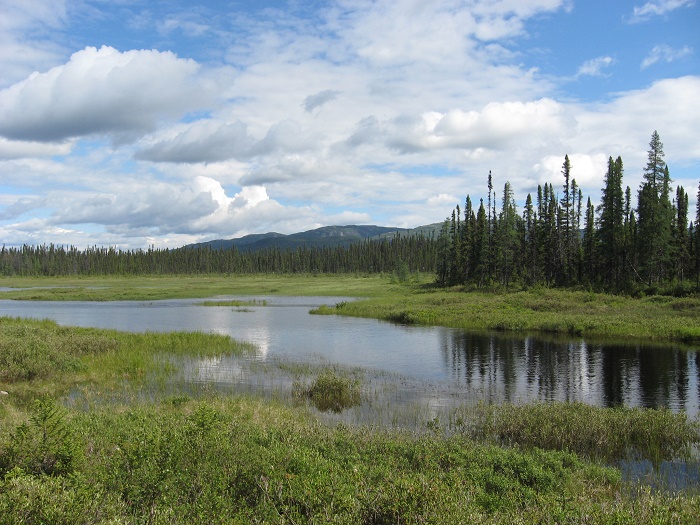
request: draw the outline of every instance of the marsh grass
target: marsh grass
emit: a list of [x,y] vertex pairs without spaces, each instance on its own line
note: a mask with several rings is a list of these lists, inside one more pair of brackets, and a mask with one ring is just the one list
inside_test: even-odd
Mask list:
[[235,307],[240,309],[236,311],[252,311],[245,309],[241,310],[241,307],[256,306],[267,306],[268,302],[265,300],[251,299],[253,300],[224,300],[204,301],[197,304],[201,306],[226,307]]
[[294,382],[292,389],[292,396],[298,398],[308,398],[318,410],[339,413],[348,408],[361,404],[361,392],[360,383],[358,379],[336,374],[334,370],[327,370],[320,374],[308,387],[300,382]]
[[72,523],[184,524],[189,523],[344,523],[351,524],[394,523],[663,523],[694,524],[700,511],[700,498],[690,495],[677,496],[641,490],[631,495],[621,491],[620,472],[583,461],[571,452],[518,449],[479,443],[462,434],[444,438],[395,431],[379,432],[339,425],[333,428],[313,423],[303,411],[244,396],[224,397],[216,396],[195,400],[182,396],[159,402],[108,407],[71,414],[62,421],[84,453],[70,474],[56,473],[38,475],[8,464],[0,474],[0,521],[5,525],[31,522]]
[[0,389],[9,391],[12,399],[19,399],[28,405],[35,397],[65,395],[71,389],[80,384],[98,385],[102,390],[119,387],[125,380],[142,386],[146,381],[164,381],[175,371],[164,356],[189,356],[202,357],[252,352],[256,350],[252,344],[236,342],[229,337],[198,332],[145,333],[141,334],[85,328],[62,327],[52,321],[41,321],[7,318],[0,318]]
[[[117,276],[72,278],[64,277],[40,278],[0,277],[0,286],[17,289],[0,292],[0,299],[36,300],[99,301],[133,300],[142,301],[165,299],[212,298],[218,296],[265,295],[314,296],[348,296],[367,297],[376,295],[380,290],[396,288],[400,286],[391,285],[387,277],[380,275],[278,275],[259,274],[255,275],[185,275],[122,277]],[[417,282],[429,282],[432,276],[424,275]]]
[[455,430],[465,432],[477,439],[504,445],[528,449],[565,450],[587,459],[613,464],[622,460],[646,459],[657,465],[663,461],[690,457],[692,450],[700,444],[700,425],[698,421],[689,420],[686,414],[672,412],[666,409],[653,409],[622,407],[610,408],[595,407],[581,403],[553,403],[487,405],[480,404],[455,410],[451,416],[449,426]]
[[550,289],[538,289],[505,293],[499,292],[466,291],[462,288],[438,289],[424,285],[406,285],[402,287],[385,288],[380,296],[319,309],[314,313],[376,318],[403,324],[426,325],[438,325],[463,329],[552,333],[581,337],[603,337],[632,340],[679,341],[689,343],[700,342],[700,297],[679,298],[660,296],[635,298],[587,292]]

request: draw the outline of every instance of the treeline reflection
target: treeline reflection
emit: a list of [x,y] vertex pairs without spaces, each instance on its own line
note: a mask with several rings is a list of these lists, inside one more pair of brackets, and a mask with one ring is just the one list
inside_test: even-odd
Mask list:
[[638,344],[594,343],[583,341],[564,341],[553,338],[520,337],[497,334],[478,334],[455,331],[444,333],[441,345],[446,368],[453,374],[452,379],[466,386],[468,391],[491,402],[560,401],[572,402],[577,401],[607,407],[621,405],[651,407],[666,407],[676,411],[685,411],[692,416],[698,413],[700,356],[698,352],[676,346],[658,346]]

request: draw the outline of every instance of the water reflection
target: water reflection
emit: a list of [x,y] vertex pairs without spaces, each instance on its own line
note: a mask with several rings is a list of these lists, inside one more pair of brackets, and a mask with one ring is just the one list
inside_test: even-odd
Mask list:
[[697,352],[674,346],[657,346],[638,344],[591,343],[584,341],[565,341],[554,338],[522,337],[497,334],[481,334],[461,332],[443,333],[441,351],[445,367],[450,369],[453,381],[463,383],[469,391],[479,392],[488,400],[494,402],[555,401],[573,402],[577,401],[608,407],[621,405],[651,407],[668,407],[695,416],[698,412],[699,385],[698,374],[700,359]]

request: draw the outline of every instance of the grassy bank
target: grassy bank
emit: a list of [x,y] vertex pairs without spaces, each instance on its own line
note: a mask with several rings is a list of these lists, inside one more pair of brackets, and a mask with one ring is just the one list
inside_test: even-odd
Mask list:
[[[700,441],[696,424],[668,411],[594,408],[581,405],[471,406],[455,413],[451,433],[391,431],[319,424],[307,407],[239,395],[224,396],[201,390],[176,392],[155,388],[148,397],[139,395],[154,382],[158,384],[176,372],[167,356],[217,356],[251,350],[225,337],[202,334],[126,334],[113,331],[58,327],[55,323],[2,318],[0,324],[0,388],[9,394],[0,396],[0,524],[39,523],[65,524],[312,523],[382,524],[395,523],[662,523],[695,524],[700,513],[700,496],[691,493],[671,494],[624,486],[618,471],[601,465],[631,453],[659,458],[683,456]],[[327,399],[361,390],[363,384],[323,371],[302,395]],[[76,389],[96,403],[68,403]],[[113,396],[114,390],[132,394]]]
[[458,288],[438,289],[422,284],[412,284],[402,288],[395,288],[385,294],[360,301],[342,302],[333,306],[320,308],[315,313],[345,315],[380,319],[407,324],[426,325],[437,325],[474,330],[486,330],[552,333],[586,337],[598,337],[700,343],[700,297],[677,298],[666,296],[655,296],[636,298],[586,292],[549,289],[538,289],[525,291],[499,292],[464,291]]
[[9,278],[0,280],[0,286],[18,288],[0,293],[0,299],[43,300],[152,300],[174,298],[209,298],[218,296],[285,295],[356,297],[361,299],[319,309],[316,313],[335,314],[374,318],[409,324],[446,326],[467,329],[558,333],[566,335],[700,343],[700,297],[675,298],[668,296],[653,296],[637,298],[585,292],[550,289],[535,289],[524,291],[466,291],[462,288],[440,289],[431,285],[432,275],[419,275],[402,284],[387,275],[354,276],[300,275],[246,275],[242,276],[199,276],[79,278]]

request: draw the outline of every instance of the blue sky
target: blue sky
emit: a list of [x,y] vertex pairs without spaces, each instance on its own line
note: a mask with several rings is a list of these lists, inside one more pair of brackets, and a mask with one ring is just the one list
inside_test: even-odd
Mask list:
[[652,131],[659,131],[673,180],[690,194],[693,217],[700,171],[700,9],[695,0],[343,0],[227,2],[100,0],[0,0],[0,242],[6,245],[54,243],[74,246],[109,245],[123,248],[174,247],[197,241],[271,231],[291,233],[330,224],[370,224],[410,227],[441,221],[469,194],[474,201],[485,195],[489,169],[498,190],[509,180],[520,203],[546,181],[562,186],[561,166],[567,153],[584,196],[598,201],[608,158],[622,156],[625,168],[623,183],[637,193]]

